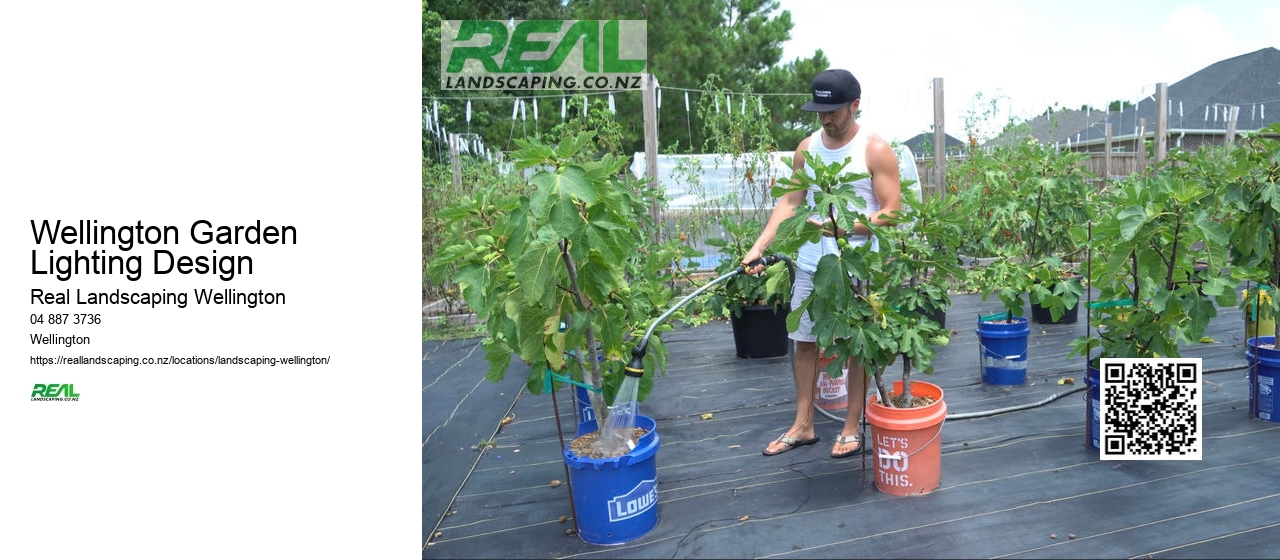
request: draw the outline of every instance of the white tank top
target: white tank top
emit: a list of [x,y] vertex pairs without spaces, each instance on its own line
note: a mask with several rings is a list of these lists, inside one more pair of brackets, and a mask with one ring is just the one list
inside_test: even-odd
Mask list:
[[[843,173],[869,174],[866,158],[868,140],[875,134],[862,126],[850,142],[836,149],[829,149],[822,143],[822,129],[811,135],[808,152],[828,164],[850,158],[849,162],[843,169]],[[839,254],[835,237],[823,237],[819,243],[806,243],[798,251],[797,266],[810,273],[814,272],[821,257],[827,254]],[[871,178],[864,178],[854,182],[855,192],[866,202],[865,209],[851,205],[847,209],[869,215],[879,210],[879,203],[874,195]],[[848,238],[851,245],[858,246],[868,243],[869,237],[855,234]],[[811,188],[806,197],[807,205],[817,213],[814,193],[817,188]],[[816,213],[811,216],[821,221],[829,218],[824,211],[820,214]],[[805,167],[809,174],[813,173],[810,163],[806,160]],[[872,250],[878,250],[878,244],[871,238]]]

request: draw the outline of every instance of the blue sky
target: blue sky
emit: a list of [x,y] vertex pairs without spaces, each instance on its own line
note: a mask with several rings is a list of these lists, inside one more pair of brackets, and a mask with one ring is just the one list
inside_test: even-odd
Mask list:
[[1050,107],[1075,108],[1087,103],[1097,107],[1117,98],[1133,100],[1153,94],[1158,81],[1172,84],[1215,62],[1268,47],[1280,48],[1280,3],[1274,0],[1156,1],[1083,0],[1064,2],[989,0],[919,0],[828,2],[817,0],[780,0],[781,8],[792,12],[792,39],[784,47],[784,62],[822,49],[835,66],[850,69],[863,85],[863,122],[890,139],[904,140],[929,128],[933,121],[932,79],[944,78],[946,132],[961,139],[971,127],[983,138],[1003,126],[1009,117],[1028,119]]

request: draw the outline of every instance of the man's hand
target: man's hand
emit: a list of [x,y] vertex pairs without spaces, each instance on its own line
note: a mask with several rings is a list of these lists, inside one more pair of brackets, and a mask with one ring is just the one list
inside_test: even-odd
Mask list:
[[841,234],[844,232],[838,232],[838,228],[828,219],[819,220],[811,217],[808,222],[820,228],[824,237],[837,237],[843,235],[837,235],[837,232]]
[[763,256],[762,250],[752,247],[747,253],[742,260],[741,263],[745,271],[749,275],[756,275],[762,272],[765,268],[762,264],[757,264],[754,266],[748,266],[760,260]]

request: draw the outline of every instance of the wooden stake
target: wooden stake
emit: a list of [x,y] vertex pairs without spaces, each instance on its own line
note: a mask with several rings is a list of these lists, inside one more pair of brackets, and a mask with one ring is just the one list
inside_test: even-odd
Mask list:
[[944,121],[944,111],[943,78],[939,77],[933,79],[934,109],[934,126],[935,130],[934,137],[934,166],[936,174],[937,190],[941,196],[946,196],[947,191],[946,184],[946,137]]
[[[658,128],[656,108],[656,85],[652,74],[644,73],[642,79],[643,96],[642,96],[644,131],[644,142],[646,166],[646,173],[655,189],[659,186],[657,157],[658,135]],[[657,199],[651,202],[650,212],[656,226],[654,243],[661,243],[662,227],[661,218]]]

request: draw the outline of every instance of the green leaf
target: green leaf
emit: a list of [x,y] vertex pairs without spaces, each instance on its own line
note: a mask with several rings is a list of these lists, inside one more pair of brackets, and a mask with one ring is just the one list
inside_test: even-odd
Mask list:
[[512,350],[508,345],[501,341],[491,339],[487,339],[482,343],[489,366],[486,377],[490,382],[497,382],[503,379],[512,359]]
[[609,293],[626,286],[622,268],[616,263],[608,263],[599,252],[591,251],[589,259],[584,263],[580,263],[579,274],[579,284],[590,301],[599,303],[606,301]]
[[528,181],[536,188],[530,198],[530,209],[535,220],[542,222],[546,220],[549,214],[551,205],[555,199],[554,197],[557,192],[557,175],[547,171],[539,171]]
[[550,212],[551,227],[557,237],[568,238],[575,236],[580,230],[583,224],[582,218],[573,199],[562,191]]
[[528,361],[545,361],[543,325],[545,321],[545,309],[531,307],[523,310],[517,325],[519,341],[519,352],[522,358]]
[[530,303],[549,302],[548,298],[554,289],[555,276],[558,270],[559,250],[554,244],[532,244],[520,258],[516,267],[520,272],[522,291]]
[[586,178],[582,169],[576,166],[565,166],[557,177],[558,185],[558,191],[562,196],[567,195],[583,202],[588,206],[594,205],[597,200],[596,185]]
[[1119,212],[1117,216],[1120,223],[1120,231],[1121,237],[1125,240],[1132,240],[1138,229],[1142,227],[1147,221],[1147,213],[1145,208],[1127,208]]

